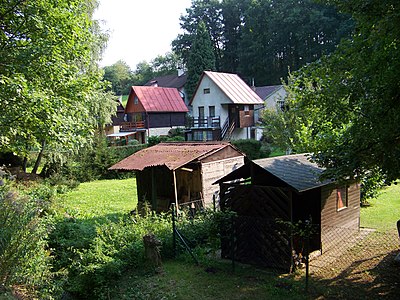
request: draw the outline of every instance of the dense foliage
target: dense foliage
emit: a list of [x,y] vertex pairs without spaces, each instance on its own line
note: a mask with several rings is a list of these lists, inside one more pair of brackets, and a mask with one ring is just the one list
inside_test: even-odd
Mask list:
[[[364,187],[371,187],[377,184],[388,183],[400,177],[400,113],[399,109],[400,91],[400,54],[398,50],[400,34],[400,9],[398,1],[369,1],[353,0],[348,2],[336,1],[325,1],[330,4],[336,4],[340,10],[352,14],[356,24],[356,32],[351,39],[343,40],[336,51],[292,74],[287,85],[289,110],[276,118],[281,119],[280,126],[288,129],[279,137],[291,148],[299,152],[313,152],[317,162],[327,168],[326,176],[339,179],[356,178],[364,180]],[[367,195],[375,195],[370,191],[366,191]],[[274,130],[271,125],[270,132]]]
[[242,139],[238,140],[234,140],[230,142],[246,155],[247,158],[251,160],[268,157],[271,152],[271,150],[266,143],[259,141],[251,139]]
[[103,67],[104,72],[103,81],[111,83],[108,89],[117,95],[128,95],[130,91],[131,86],[139,85],[143,85],[153,78],[166,75],[177,74],[177,66],[181,64],[177,55],[171,52],[169,52],[164,55],[160,55],[149,62],[142,61],[136,65],[136,69],[132,70],[124,61],[120,60],[110,66]]
[[190,50],[189,56],[187,64],[187,81],[185,87],[186,92],[189,99],[191,99],[194,93],[203,71],[214,71],[215,67],[215,58],[209,34],[208,33],[204,22],[200,22],[197,29],[195,38]]
[[0,108],[0,152],[12,152],[23,157],[31,150],[46,147],[55,151],[70,149],[76,150],[87,142],[99,126],[109,122],[111,113],[115,110],[116,103],[109,94],[103,92],[101,81],[101,74],[97,64],[106,37],[91,18],[97,2],[93,0],[52,0],[48,1],[34,0],[30,1],[12,0],[13,1],[2,1],[0,8]]
[[52,281],[56,274],[51,271],[51,266],[52,260],[49,254],[49,250],[47,242],[51,221],[47,216],[47,212],[51,204],[52,198],[55,194],[55,190],[48,186],[32,185],[34,186],[18,191],[13,185],[13,178],[0,168],[0,289],[5,286],[17,285],[24,286],[31,294],[41,295],[41,299],[47,298],[48,294],[57,292],[57,285],[53,285]]
[[215,60],[216,69],[220,71],[238,73],[250,82],[253,77],[258,86],[264,85],[279,84],[282,78],[286,77],[289,69],[293,71],[308,63],[316,60],[326,54],[332,52],[341,39],[349,36],[353,28],[353,22],[348,15],[338,13],[332,6],[316,3],[311,0],[294,1],[290,0],[263,0],[249,1],[225,0],[221,1],[213,0],[193,0],[191,6],[181,18],[181,27],[185,33],[179,35],[172,43],[173,50],[187,63],[192,49],[198,24],[204,22],[211,39]]

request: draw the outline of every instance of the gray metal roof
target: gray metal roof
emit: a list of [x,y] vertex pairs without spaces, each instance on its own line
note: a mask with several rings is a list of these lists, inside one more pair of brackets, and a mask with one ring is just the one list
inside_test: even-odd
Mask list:
[[315,163],[308,160],[309,154],[298,154],[296,155],[290,155],[254,160],[253,162],[267,171],[280,179],[298,191],[301,192],[311,189],[329,184],[331,180],[320,181],[320,176],[324,170]]
[[236,74],[226,73],[207,71],[204,71],[203,76],[205,75],[209,77],[223,92],[234,104],[263,104],[263,100]]

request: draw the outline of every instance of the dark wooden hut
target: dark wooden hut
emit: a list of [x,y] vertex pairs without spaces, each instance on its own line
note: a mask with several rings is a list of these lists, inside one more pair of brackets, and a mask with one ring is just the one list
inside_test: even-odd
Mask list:
[[[220,205],[222,210],[229,209],[237,212],[238,217],[235,223],[236,240],[235,245],[235,259],[248,263],[270,267],[276,267],[289,270],[292,264],[293,249],[296,253],[304,251],[304,243],[289,234],[286,227],[287,222],[296,223],[300,221],[312,220],[314,227],[314,232],[310,241],[310,251],[327,249],[331,245],[335,244],[340,238],[342,229],[358,231],[359,227],[360,205],[360,195],[359,184],[352,182],[342,185],[338,185],[331,181],[320,181],[319,176],[324,170],[308,160],[306,154],[300,154],[255,160],[248,163],[217,181],[220,186]],[[232,252],[228,241],[222,248],[222,255],[229,258]]]
[[211,207],[213,204],[213,194],[218,191],[218,186],[212,185],[216,180],[238,168],[244,164],[244,154],[227,142],[172,142],[170,143],[162,143],[142,150],[135,153],[119,162],[110,168],[111,170],[132,171],[136,172],[138,202],[142,202],[146,201],[150,203],[153,209],[159,211],[167,211],[171,203],[175,203],[179,206],[189,205],[199,207]]

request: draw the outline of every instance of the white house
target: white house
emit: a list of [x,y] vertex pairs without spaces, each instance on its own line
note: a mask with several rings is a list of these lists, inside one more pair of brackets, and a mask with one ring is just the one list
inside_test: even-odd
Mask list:
[[187,140],[192,141],[231,140],[235,139],[246,139],[255,138],[255,132],[254,105],[263,105],[262,99],[236,74],[205,71],[202,75],[190,103],[192,114],[188,121],[186,135]]
[[259,140],[261,139],[263,133],[263,129],[260,122],[262,111],[266,109],[271,110],[284,110],[285,106],[285,100],[287,93],[283,85],[275,85],[271,86],[267,86],[255,87],[255,92],[263,101],[263,105],[255,105],[255,111],[254,115],[256,127],[256,139]]

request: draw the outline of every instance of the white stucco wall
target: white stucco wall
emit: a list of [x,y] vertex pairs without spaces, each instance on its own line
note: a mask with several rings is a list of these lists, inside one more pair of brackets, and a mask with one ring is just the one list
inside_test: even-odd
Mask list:
[[[227,105],[221,105],[231,103],[231,100],[221,91],[217,85],[206,76],[204,76],[201,82],[193,99],[192,104],[192,117],[199,117],[198,107],[203,106],[205,113],[205,117],[209,117],[209,106],[215,106],[215,115],[220,116],[221,126],[228,116],[228,110]],[[210,94],[204,94],[204,89],[210,88]]]
[[168,135],[169,130],[171,130],[173,128],[182,128],[184,127],[174,126],[172,127],[167,127],[155,128],[151,128],[148,130],[146,132],[148,136],[163,136]]

